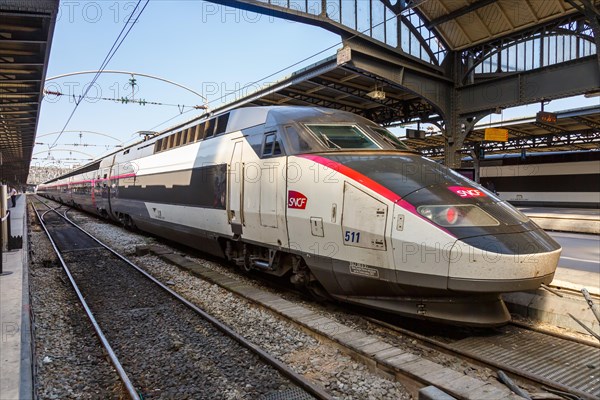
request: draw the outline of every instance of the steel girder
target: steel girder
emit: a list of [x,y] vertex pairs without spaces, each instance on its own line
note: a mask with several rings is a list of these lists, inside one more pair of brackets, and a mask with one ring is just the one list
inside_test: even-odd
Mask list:
[[[424,47],[432,43],[429,36],[423,35],[423,27],[439,25],[449,20],[491,5],[494,1],[480,0],[429,22],[418,9],[421,2],[417,0],[392,2],[380,0],[376,4],[385,6],[384,18],[388,14],[398,30],[397,44],[393,46],[385,39],[379,41],[373,33],[376,25],[373,12],[374,2],[365,2],[367,12],[359,15],[357,1],[345,3],[325,0],[310,2],[306,0],[279,2],[268,0],[209,0],[210,2],[318,26],[340,35],[345,46],[339,51],[337,60],[328,60],[331,68],[342,67],[370,77],[375,82],[385,82],[423,100],[385,101],[378,113],[370,117],[383,124],[418,119],[423,122],[434,121],[441,127],[444,134],[446,164],[455,167],[460,165],[460,150],[476,122],[484,116],[499,109],[572,96],[600,90],[600,58],[597,54],[564,62],[557,60],[528,65],[524,71],[506,71],[501,68],[494,74],[472,73],[477,65],[491,56],[497,55],[499,61],[503,51],[512,46],[552,34],[580,37],[589,42],[591,37],[583,37],[576,26],[591,17],[594,26],[598,22],[595,4],[585,0],[575,13],[571,11],[545,22],[519,30],[515,29],[484,43],[457,51],[444,52],[445,57],[442,63],[437,60],[427,61],[411,55],[400,43],[401,25],[408,29],[416,45]],[[263,98],[265,103],[273,102],[272,94],[276,92],[285,99],[294,99],[297,104],[337,105],[343,109],[352,111],[354,102],[369,92],[319,80],[319,71],[303,72],[222,108],[230,108]],[[322,96],[308,96],[289,87],[291,80],[306,79],[330,89],[338,99],[330,102]],[[353,21],[343,19],[343,8],[354,7]],[[426,57],[434,60],[439,49],[425,48]],[[438,46],[449,48],[440,35],[436,36],[440,38]],[[363,25],[368,25],[367,29],[359,30],[360,18],[364,18]],[[326,7],[340,3],[336,13]],[[535,47],[531,46],[527,57],[534,57]],[[390,107],[403,108],[399,112],[385,111]],[[420,17],[424,23],[414,24],[414,17]],[[598,43],[598,29],[594,29],[594,41]],[[309,4],[314,4],[317,10],[309,10]],[[339,97],[346,92],[347,98]],[[387,35],[395,33],[388,30]]]
[[339,61],[349,67],[376,76],[380,79],[386,81],[420,97],[432,106],[436,113],[445,114],[450,106],[449,99],[453,85],[451,79],[445,77],[441,69],[434,70],[417,68],[410,60],[385,56],[351,42],[339,53],[346,52]]
[[458,111],[459,115],[465,115],[502,108],[512,107],[537,102],[562,98],[581,94],[591,91],[600,87],[600,73],[595,55],[568,62],[562,63],[531,71],[512,73],[504,73],[502,77],[472,84],[463,86],[457,89],[459,98]]
[[[289,0],[285,1],[263,0],[207,0],[207,2],[221,5],[317,26],[339,35],[345,40],[349,39],[358,38],[370,43],[373,47],[384,48],[388,51],[405,55],[411,53],[402,49],[402,26],[406,27],[412,36],[409,41],[414,38],[429,57],[429,62],[421,59],[415,58],[417,62],[427,65],[439,65],[441,61],[436,53],[445,53],[446,49],[442,44],[444,39],[427,30],[428,38],[423,37],[422,30],[426,25],[415,26],[402,12],[414,8],[427,0],[401,0],[393,2],[386,0]],[[441,45],[435,50],[427,44],[433,37]],[[351,10],[350,14],[346,15],[346,10]]]
[[[591,43],[596,43],[596,39],[590,31],[591,24],[586,22],[586,18],[579,14],[574,14],[538,26],[534,29],[530,28],[471,48],[466,51],[462,52],[463,64],[468,67],[463,73],[461,83],[466,84],[468,80],[483,63],[496,57],[496,66],[500,73],[510,71],[503,71],[500,64],[503,57],[501,53],[520,44],[529,44],[529,51],[524,51],[521,58],[530,59],[529,65],[539,64],[536,68],[542,68],[548,66],[545,59],[550,57],[543,52],[545,51],[543,41],[549,38],[569,37],[578,38]],[[479,71],[478,76],[491,75],[484,71]],[[516,49],[512,51],[514,57],[519,57]],[[577,49],[569,49],[569,56],[572,51],[577,53]],[[533,50],[536,45],[540,47],[537,52]],[[576,54],[574,58],[579,58],[582,54]],[[566,54],[566,47],[561,50]]]
[[[514,153],[522,150],[535,151],[542,151],[551,149],[555,150],[566,150],[571,149],[588,150],[597,149],[600,144],[600,132],[597,130],[588,130],[580,132],[568,133],[560,135],[551,135],[512,139],[506,142],[491,142],[469,141],[465,142],[461,150],[462,156],[469,156],[477,143],[484,149],[486,154],[509,153]],[[418,148],[423,155],[433,158],[441,158],[445,156],[444,146],[432,146]]]

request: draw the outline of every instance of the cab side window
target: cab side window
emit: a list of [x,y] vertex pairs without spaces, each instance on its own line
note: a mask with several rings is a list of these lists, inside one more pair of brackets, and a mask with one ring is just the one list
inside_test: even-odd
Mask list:
[[282,154],[281,146],[277,136],[276,132],[270,132],[265,134],[263,144],[262,157],[267,157],[278,156]]

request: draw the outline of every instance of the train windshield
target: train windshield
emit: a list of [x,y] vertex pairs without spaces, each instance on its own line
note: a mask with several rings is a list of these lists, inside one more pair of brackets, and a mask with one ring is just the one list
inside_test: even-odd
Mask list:
[[407,151],[415,151],[404,143],[398,139],[398,138],[385,128],[381,128],[369,127],[371,130],[380,135],[381,138],[391,145],[397,149]]
[[333,149],[381,149],[381,146],[374,140],[354,125],[312,125],[305,125],[319,140],[326,148]]

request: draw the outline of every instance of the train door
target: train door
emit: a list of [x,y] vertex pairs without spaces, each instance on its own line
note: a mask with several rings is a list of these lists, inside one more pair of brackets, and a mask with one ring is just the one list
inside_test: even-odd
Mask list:
[[114,215],[114,209],[117,208],[115,202],[118,198],[119,184],[120,183],[119,178],[123,174],[117,161],[117,155],[114,155],[110,160],[108,179],[107,183],[108,189],[108,203],[109,211],[110,215]]
[[96,171],[92,171],[94,172],[91,172],[91,187],[90,192],[92,208],[97,210],[96,195],[95,197],[96,191]]
[[227,185],[227,209],[228,221],[231,226],[232,233],[235,237],[242,235],[243,217],[243,192],[244,182],[242,157],[243,141],[240,140],[234,143],[234,147],[228,168]]
[[269,129],[263,134],[259,135],[255,138],[260,147],[257,152],[250,150],[244,153],[245,164],[243,166],[244,180],[243,193],[244,207],[243,211],[244,221],[244,239],[269,244],[280,247],[288,247],[289,242],[287,229],[286,216],[287,186],[284,176],[287,164],[287,159],[283,153],[283,149],[277,135],[277,131]]
[[110,215],[110,180],[109,180],[114,157],[110,157],[101,161],[100,167],[96,174],[95,186],[94,191],[94,195],[96,202],[96,209],[99,214],[105,216]]
[[107,179],[109,171],[109,168],[100,168],[97,172],[97,178],[95,182],[96,186],[95,190],[96,206],[97,210],[100,214],[104,216],[108,216],[109,209],[108,200],[108,181]]
[[271,178],[276,172],[276,167],[272,166],[268,166],[265,168],[261,168],[260,191],[260,206],[259,210],[260,214],[260,222],[261,226],[271,228],[278,228],[278,212],[277,208],[278,198],[278,193],[277,188],[278,184],[277,180]]
[[395,270],[389,267],[389,255],[387,251],[389,244],[386,238],[386,231],[388,227],[388,205],[362,189],[346,181],[343,185],[343,201],[340,220],[342,239],[342,257],[333,260],[333,269],[340,288],[347,293],[355,293],[359,291],[366,294],[376,296],[386,292],[391,284],[395,284]]

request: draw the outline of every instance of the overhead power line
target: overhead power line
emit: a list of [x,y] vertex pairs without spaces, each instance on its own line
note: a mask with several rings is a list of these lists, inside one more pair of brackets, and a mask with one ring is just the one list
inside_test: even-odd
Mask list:
[[[76,99],[76,94],[71,95],[76,101],[80,101],[85,98],[95,100],[110,101],[115,103],[128,104],[136,104],[144,106],[147,105],[153,105],[175,107],[179,108],[181,114],[186,109],[205,109],[208,107],[204,105],[194,105],[194,106],[179,104],[161,103],[163,102],[150,101],[143,99],[134,99],[126,97],[115,98],[99,97],[79,97],[79,100]],[[44,90],[44,95],[53,95],[59,97],[65,95],[64,93],[58,91]]]
[[51,147],[54,147],[64,131],[65,131],[83,98],[85,98],[90,89],[95,83],[103,71],[114,56],[132,29],[138,21],[143,12],[147,6],[150,0],[145,0],[145,3],[133,21],[132,20],[143,0],[139,0],[132,13],[129,17],[118,36],[115,40],[92,81],[87,87],[83,94],[75,104],[75,106],[60,133],[55,140]]

